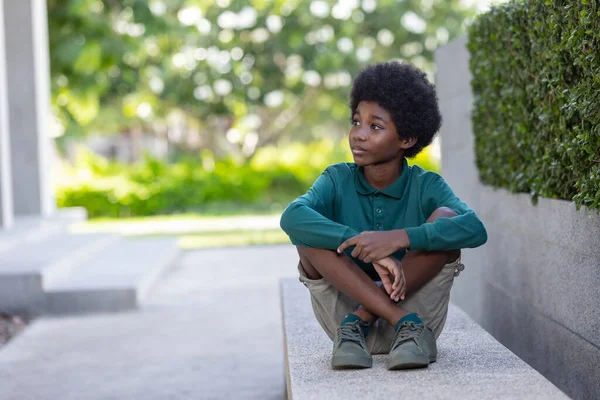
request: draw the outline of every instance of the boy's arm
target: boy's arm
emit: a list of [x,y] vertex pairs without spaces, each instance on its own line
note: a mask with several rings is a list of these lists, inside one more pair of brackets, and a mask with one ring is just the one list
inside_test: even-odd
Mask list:
[[443,250],[441,251],[477,247],[483,245],[487,240],[487,232],[479,217],[463,202],[456,196],[441,176],[436,175],[424,191],[424,207],[429,214],[441,207],[447,207],[455,211],[459,215],[451,218],[438,218],[432,223],[426,223],[418,227],[405,228],[409,238],[411,250],[421,249],[428,251]]
[[359,234],[355,230],[331,220],[335,201],[336,188],[329,171],[325,170],[305,195],[301,196],[292,202],[284,211],[281,217],[280,226],[288,235],[293,245],[334,250],[345,240]]

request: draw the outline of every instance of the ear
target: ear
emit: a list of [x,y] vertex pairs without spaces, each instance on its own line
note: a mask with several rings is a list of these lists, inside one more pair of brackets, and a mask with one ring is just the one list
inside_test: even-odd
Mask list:
[[417,140],[417,138],[410,138],[406,139],[400,139],[401,143],[401,148],[405,150],[410,148],[414,146],[416,144]]

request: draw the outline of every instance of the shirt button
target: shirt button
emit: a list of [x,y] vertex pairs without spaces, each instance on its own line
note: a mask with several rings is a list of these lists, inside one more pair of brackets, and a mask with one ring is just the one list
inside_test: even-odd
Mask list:
[[381,208],[377,208],[376,211],[378,214],[381,214],[382,211]]
[[380,196],[379,195],[379,192],[375,192],[374,195],[376,197]]
[[377,224],[376,227],[377,229],[381,229],[381,224]]

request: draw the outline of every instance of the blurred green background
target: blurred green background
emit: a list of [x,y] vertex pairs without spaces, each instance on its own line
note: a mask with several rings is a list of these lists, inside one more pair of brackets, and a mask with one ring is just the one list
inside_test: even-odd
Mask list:
[[[352,79],[361,68],[371,63],[394,59],[408,60],[434,77],[433,51],[464,32],[470,20],[490,1],[440,0],[357,0],[329,1],[271,0],[48,0],[52,87],[53,131],[60,161],[55,173],[56,196],[59,207],[83,206],[92,218],[105,218],[94,225],[107,227],[107,219],[128,219],[133,224],[142,217],[183,214],[186,219],[236,215],[276,215],[293,199],[304,192],[327,165],[351,160],[346,137],[349,127],[348,97]],[[437,141],[412,162],[432,170],[439,170],[439,145]]]

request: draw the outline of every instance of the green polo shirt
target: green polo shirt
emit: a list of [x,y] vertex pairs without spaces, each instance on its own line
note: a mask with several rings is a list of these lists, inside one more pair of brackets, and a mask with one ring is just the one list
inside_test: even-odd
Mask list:
[[[365,231],[405,229],[410,240],[411,250],[422,249],[427,251],[472,248],[484,244],[488,238],[485,228],[475,212],[456,196],[441,176],[433,172],[426,171],[417,166],[409,166],[404,159],[402,172],[395,182],[383,190],[377,190],[368,184],[362,168],[353,163],[340,163],[328,167],[305,194],[293,201],[283,212],[280,223],[281,227],[288,235],[294,245],[335,250],[347,239]],[[424,223],[435,209],[447,206],[459,215],[452,218],[440,218],[432,223]],[[378,279],[372,265],[353,258],[355,262],[373,278]],[[400,260],[407,251],[401,250],[392,255]],[[350,256],[351,249],[347,249],[346,254]]]

